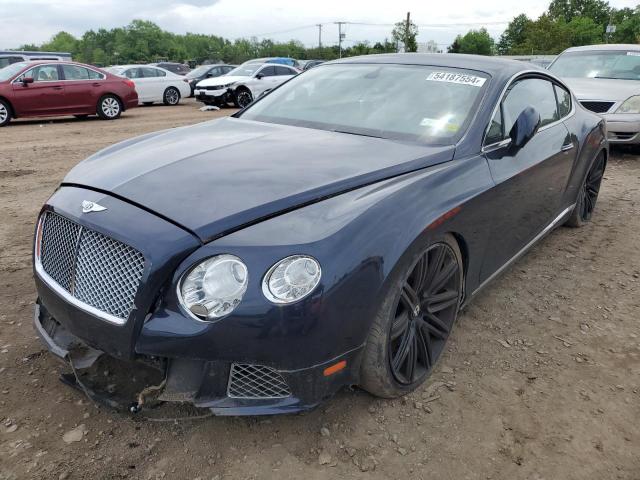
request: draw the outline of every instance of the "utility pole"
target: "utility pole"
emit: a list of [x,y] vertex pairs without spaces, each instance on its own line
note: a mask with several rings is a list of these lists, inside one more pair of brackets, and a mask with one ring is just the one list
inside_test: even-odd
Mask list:
[[321,41],[322,33],[322,24],[318,24],[315,26],[317,26],[319,30],[319,34],[318,41],[319,49],[323,48],[322,47],[322,39]]
[[407,16],[406,20],[404,41],[405,45],[404,53],[405,52],[406,54],[408,49],[407,46],[407,41],[409,37],[410,33],[410,12],[407,12]]
[[346,22],[333,22],[338,25],[339,39],[339,58],[341,58],[342,50],[342,42],[343,38],[342,29],[342,25],[348,23]]

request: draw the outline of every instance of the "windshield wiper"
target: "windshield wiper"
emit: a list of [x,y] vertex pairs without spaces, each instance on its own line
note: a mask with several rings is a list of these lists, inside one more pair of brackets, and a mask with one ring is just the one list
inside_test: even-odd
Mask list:
[[338,133],[342,133],[347,134],[361,136],[376,138],[383,138],[383,137],[375,135],[362,133],[356,133],[358,132],[340,130],[336,129],[329,130]]
[[602,79],[608,79],[625,80],[631,80],[633,79],[618,77],[614,77],[600,76],[596,76],[591,78]]

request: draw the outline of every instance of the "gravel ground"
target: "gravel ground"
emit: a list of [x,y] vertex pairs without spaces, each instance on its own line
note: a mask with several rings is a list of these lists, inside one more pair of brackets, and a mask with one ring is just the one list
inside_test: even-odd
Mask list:
[[444,357],[431,379],[418,391],[399,401],[378,400],[359,390],[345,390],[319,408],[304,415],[258,418],[211,417],[186,421],[170,421],[180,410],[166,405],[135,418],[96,408],[85,397],[58,382],[58,374],[66,369],[51,358],[37,340],[31,326],[35,294],[31,266],[31,242],[37,211],[74,164],[97,150],[122,139],[156,130],[191,124],[233,111],[200,112],[190,99],[177,107],[154,106],[132,110],[113,122],[94,120],[19,121],[0,131],[0,455],[0,480],[19,478],[56,479],[166,478],[171,479],[359,478],[520,479],[640,479],[640,206],[640,158],[623,151],[615,151],[608,167],[593,222],[580,230],[557,229],[481,294],[462,314]]

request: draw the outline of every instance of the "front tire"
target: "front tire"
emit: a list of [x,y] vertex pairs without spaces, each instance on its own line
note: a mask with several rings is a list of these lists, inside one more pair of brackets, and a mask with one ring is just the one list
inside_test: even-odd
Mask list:
[[114,95],[109,94],[102,96],[98,102],[97,109],[97,113],[100,118],[104,120],[112,120],[116,119],[121,116],[122,110],[122,106],[120,100]]
[[163,97],[163,101],[165,105],[169,106],[173,106],[178,104],[180,100],[180,92],[174,87],[168,87],[165,91]]
[[458,313],[463,291],[463,268],[461,252],[455,239],[447,235],[423,248],[402,263],[390,281],[390,287],[374,320],[364,351],[361,369],[361,387],[377,397],[394,398],[413,391],[428,378],[442,353]]
[[8,125],[11,120],[12,116],[12,111],[10,105],[5,101],[0,99],[0,127]]
[[570,216],[565,223],[566,227],[579,228],[590,221],[598,198],[600,188],[606,165],[604,152],[600,152],[594,161],[582,185],[579,189],[575,207]]
[[234,99],[234,103],[237,108],[245,108],[253,102],[253,97],[251,92],[246,88],[240,88],[235,92]]

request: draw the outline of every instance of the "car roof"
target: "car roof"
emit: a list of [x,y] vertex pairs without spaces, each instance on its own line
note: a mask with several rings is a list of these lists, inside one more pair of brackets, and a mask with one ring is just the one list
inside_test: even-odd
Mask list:
[[508,76],[514,75],[521,71],[536,70],[547,73],[549,71],[521,61],[489,56],[462,54],[433,54],[411,53],[400,53],[398,54],[382,54],[351,57],[326,62],[322,65],[341,63],[369,63],[430,66],[456,68],[474,70],[487,73],[493,77]]
[[562,53],[568,52],[581,51],[624,51],[631,50],[640,51],[640,45],[634,44],[599,44],[597,45],[589,45],[576,47],[572,47],[567,49]]
[[103,68],[94,66],[89,64],[85,64],[77,62],[71,60],[67,60],[49,59],[30,61],[28,59],[18,63],[24,63],[28,64],[28,68],[44,64],[67,64],[90,68],[93,69],[103,70]]

